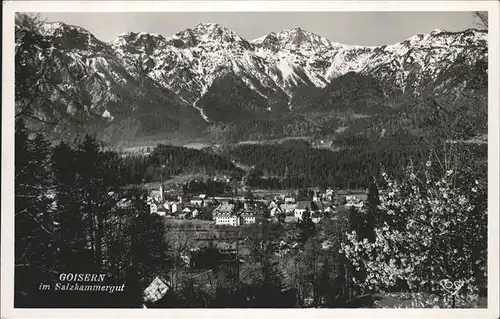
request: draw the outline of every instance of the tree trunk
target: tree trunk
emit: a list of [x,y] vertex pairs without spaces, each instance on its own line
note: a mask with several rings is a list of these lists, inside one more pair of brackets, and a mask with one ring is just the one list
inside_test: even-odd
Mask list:
[[97,267],[98,271],[101,271],[102,263],[102,245],[103,229],[103,225],[102,214],[98,211],[95,216],[96,221],[96,225],[95,246],[95,263]]

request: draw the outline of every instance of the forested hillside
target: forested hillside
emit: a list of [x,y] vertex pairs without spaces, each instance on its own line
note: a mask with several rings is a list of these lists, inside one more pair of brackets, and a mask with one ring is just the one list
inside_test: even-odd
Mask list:
[[[335,143],[333,148],[315,148],[306,141],[291,141],[269,145],[255,144],[228,146],[223,153],[217,154],[209,149],[198,150],[162,145],[158,146],[148,157],[129,157],[124,160],[129,183],[159,181],[162,173],[164,178],[177,175],[189,174],[224,175],[233,180],[239,181],[244,175],[247,185],[258,188],[281,189],[327,186],[348,189],[367,188],[375,176],[380,181],[382,170],[398,178],[409,164],[420,166],[447,147],[461,154],[459,165],[466,164],[478,172],[485,172],[485,165],[487,158],[487,144],[451,144],[444,141],[437,142],[401,135],[399,139],[380,138],[375,140],[364,137],[351,137]],[[234,163],[252,168],[246,172]]]
[[225,175],[237,179],[242,177],[244,172],[238,168],[226,157],[204,150],[198,150],[166,145],[158,145],[148,157],[140,156],[126,157],[123,159],[124,169],[128,182],[132,184],[139,184],[144,182],[159,181],[162,175],[164,179],[177,175],[188,174],[202,174],[211,176],[220,175]]

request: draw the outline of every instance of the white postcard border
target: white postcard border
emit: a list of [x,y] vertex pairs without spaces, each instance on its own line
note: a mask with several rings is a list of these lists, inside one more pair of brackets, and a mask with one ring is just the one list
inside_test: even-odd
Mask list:
[[[302,317],[325,318],[338,317],[345,318],[385,318],[389,317],[408,318],[437,317],[460,318],[499,318],[499,231],[499,148],[499,53],[499,3],[495,1],[289,1],[11,1],[3,3],[3,24],[2,121],[2,151],[1,282],[1,304],[2,318],[163,318],[202,318],[206,317],[227,318],[279,317],[283,318]],[[489,61],[488,68],[489,76],[488,183],[488,309],[293,309],[104,309],[13,309],[14,268],[14,138],[14,53],[14,12],[76,12],[80,11],[98,12],[185,12],[208,11],[214,12],[231,11],[417,11],[488,11],[489,21]]]

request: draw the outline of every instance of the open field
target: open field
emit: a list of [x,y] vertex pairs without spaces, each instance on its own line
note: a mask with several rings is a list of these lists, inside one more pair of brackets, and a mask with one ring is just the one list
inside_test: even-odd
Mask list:
[[447,142],[453,144],[457,143],[468,144],[488,144],[488,137],[485,133],[484,135],[482,135],[470,138],[466,140],[447,140]]
[[[168,186],[173,185],[178,185],[186,183],[191,180],[194,179],[204,179],[206,180],[207,178],[214,177],[204,174],[184,174],[182,175],[174,176],[169,179],[165,180],[163,184],[167,187],[167,191],[168,190]],[[158,190],[160,185],[160,181],[153,181],[155,182],[144,183],[136,186],[140,186],[148,190]]]
[[175,226],[179,226],[183,225],[188,226],[201,226],[201,228],[206,230],[207,229],[212,228],[214,222],[210,220],[191,219],[187,220],[182,219],[166,218],[165,219],[165,223],[168,225]]
[[294,140],[298,140],[309,141],[313,138],[306,136],[302,136],[298,137],[287,137],[276,139],[257,140],[241,141],[236,144],[237,145],[243,145],[262,144],[260,145],[269,144],[280,144],[287,141]]
[[195,143],[190,143],[182,145],[184,147],[193,149],[197,149],[199,150],[204,148],[209,147],[212,145],[208,143],[198,142],[193,142]]

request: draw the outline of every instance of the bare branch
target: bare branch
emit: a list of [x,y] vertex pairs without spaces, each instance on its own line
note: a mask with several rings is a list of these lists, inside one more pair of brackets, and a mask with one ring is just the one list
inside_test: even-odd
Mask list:
[[488,12],[481,12],[477,11],[473,13],[473,17],[475,18],[477,26],[482,28],[483,29],[488,30]]

